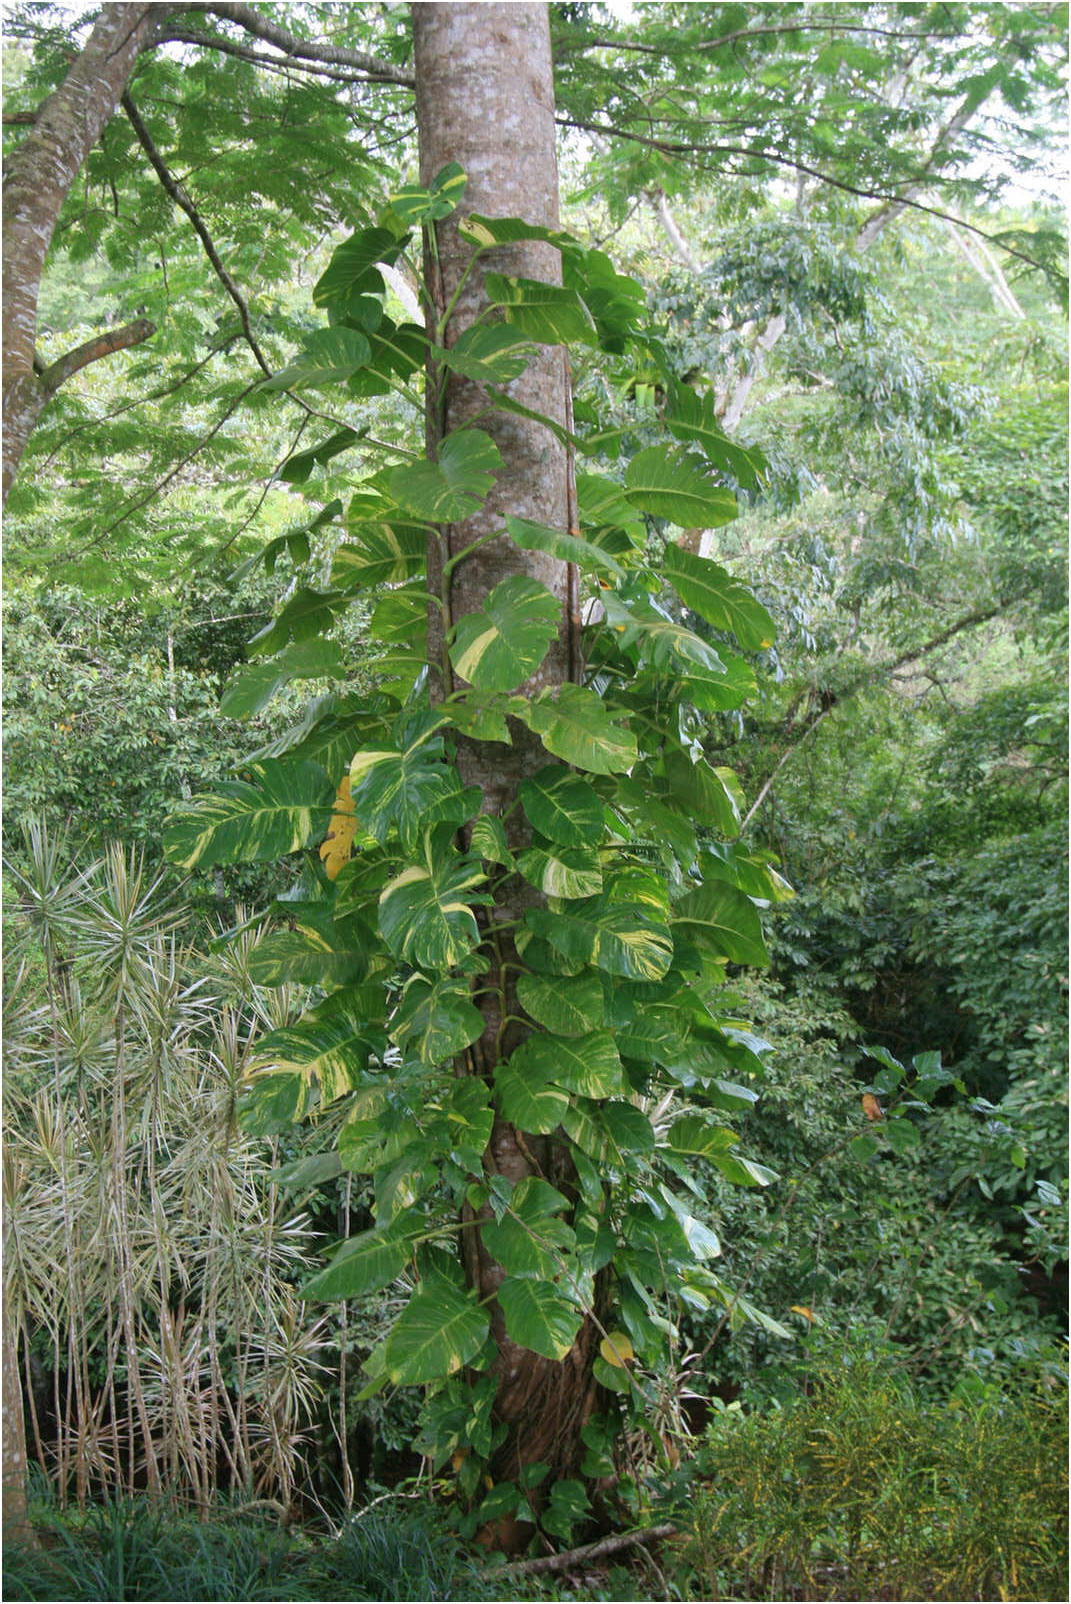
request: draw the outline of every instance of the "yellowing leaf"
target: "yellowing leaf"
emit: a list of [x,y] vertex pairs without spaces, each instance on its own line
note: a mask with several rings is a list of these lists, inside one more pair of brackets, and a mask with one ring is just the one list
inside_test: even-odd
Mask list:
[[339,784],[329,828],[320,849],[320,857],[325,865],[325,871],[329,879],[333,881],[350,857],[358,825],[350,792],[350,778],[348,773]]
[[862,1095],[862,1109],[869,1121],[876,1121],[882,1119],[883,1113],[881,1106],[876,1096],[872,1093],[867,1092]]
[[632,1343],[627,1335],[619,1331],[613,1331],[600,1342],[600,1354],[609,1365],[618,1368],[623,1368],[635,1357]]
[[792,1305],[790,1311],[800,1315],[806,1319],[810,1324],[816,1323],[817,1318],[811,1309],[805,1306],[797,1305]]

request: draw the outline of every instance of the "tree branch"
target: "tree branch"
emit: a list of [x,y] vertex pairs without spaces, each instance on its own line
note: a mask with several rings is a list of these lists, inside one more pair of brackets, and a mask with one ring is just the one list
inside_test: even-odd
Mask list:
[[807,738],[832,711],[881,677],[893,675],[900,668],[929,654],[967,629],[989,621],[1003,612],[1008,603],[1002,601],[987,608],[977,610],[955,621],[922,645],[907,649],[889,663],[881,664],[840,692],[826,691],[820,707],[814,709],[803,722],[801,732],[785,750],[742,821],[740,831],[742,835],[770,791],[780,771]]
[[413,74],[367,53],[333,45],[303,40],[264,16],[251,5],[215,0],[205,3],[194,3],[184,7],[185,11],[199,11],[233,22],[255,37],[277,48],[287,56],[325,64],[349,67],[367,75],[372,80],[412,88],[415,82]]
[[55,361],[40,373],[40,383],[49,397],[76,372],[88,365],[117,351],[140,344],[156,332],[156,325],[146,319],[142,318],[120,328],[108,331],[83,343]]
[[168,42],[185,43],[215,50],[274,72],[299,71],[342,83],[353,84],[369,84],[382,82],[381,79],[355,71],[345,72],[320,63],[291,56],[267,56],[222,35],[211,35],[191,29],[172,29],[167,34]]
[[272,371],[253,333],[247,306],[240,292],[224,266],[205,225],[193,203],[171,173],[156,147],[128,91],[124,90],[121,99],[121,104],[164,189],[190,220],[220,281],[237,308],[246,340],[258,364],[267,377],[272,377]]
[[648,1542],[661,1540],[678,1535],[678,1529],[671,1523],[664,1523],[656,1526],[613,1535],[581,1547],[558,1554],[515,1562],[503,1567],[502,1574],[510,1577],[558,1571],[586,1564],[593,1560]]
[[951,222],[1001,249],[1039,271],[1044,271],[1044,265],[1032,257],[1003,243],[1000,237],[940,209],[916,200],[852,184],[778,152],[756,147],[663,140],[612,125],[592,123],[559,115],[556,119],[557,125],[608,137],[626,139],[667,156],[686,155],[705,157],[732,155],[764,161],[805,174],[829,186],[861,198],[882,201]]

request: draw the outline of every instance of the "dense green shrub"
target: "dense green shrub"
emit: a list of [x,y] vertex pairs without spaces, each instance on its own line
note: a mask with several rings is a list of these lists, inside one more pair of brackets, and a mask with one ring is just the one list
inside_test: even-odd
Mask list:
[[953,1398],[947,1405],[925,1402],[899,1377],[889,1353],[862,1349],[821,1365],[808,1394],[789,1408],[747,1415],[731,1410],[716,1416],[701,1454],[703,1489],[694,1506],[694,1537],[689,1550],[699,1597],[846,1599],[1053,1599],[1067,1597],[1066,1506],[1067,1393],[1064,1387],[1004,1394],[984,1389]]

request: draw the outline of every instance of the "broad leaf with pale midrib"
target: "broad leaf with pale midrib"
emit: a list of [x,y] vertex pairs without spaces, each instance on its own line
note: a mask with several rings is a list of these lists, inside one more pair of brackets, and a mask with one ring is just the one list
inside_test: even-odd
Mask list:
[[729,522],[738,515],[735,494],[712,481],[704,461],[692,453],[680,450],[669,451],[658,445],[641,451],[632,459],[626,472],[624,494],[627,501],[639,510],[670,521],[682,527],[716,527]]
[[502,459],[492,439],[482,431],[470,428],[453,432],[441,442],[436,461],[426,459],[391,469],[386,476],[387,489],[401,507],[418,517],[433,523],[462,522],[476,512],[492,487],[496,471],[502,467]]
[[446,1277],[434,1272],[427,1275],[390,1332],[384,1347],[384,1365],[390,1380],[397,1384],[424,1384],[454,1373],[475,1358],[487,1338],[490,1314],[476,1302],[474,1294],[467,1293]]
[[717,564],[670,543],[664,551],[663,570],[685,604],[715,628],[733,632],[745,651],[771,646],[776,629],[771,617],[749,590]]
[[563,1299],[553,1286],[540,1281],[510,1277],[501,1284],[497,1296],[505,1318],[507,1334],[516,1345],[552,1360],[563,1360],[572,1347],[583,1321],[583,1313],[576,1305]]
[[449,653],[456,674],[482,691],[508,691],[521,684],[539,667],[561,623],[561,604],[545,586],[526,575],[512,575],[501,583],[488,595],[479,609],[459,619]]
[[217,793],[184,805],[173,814],[164,831],[164,851],[169,862],[188,869],[207,864],[268,862],[310,844],[328,825],[336,788],[324,769],[312,762],[282,759],[249,764],[250,779],[220,783]]
[[446,854],[433,863],[411,865],[387,885],[379,899],[379,929],[392,952],[425,970],[440,973],[462,962],[480,937],[471,904],[487,902],[487,896],[474,894],[474,888],[485,880],[481,864]]
[[566,682],[556,695],[546,688],[528,702],[519,702],[511,709],[542,741],[547,750],[564,761],[593,773],[609,774],[628,769],[636,761],[637,751],[635,737],[617,723],[599,696],[592,690]]

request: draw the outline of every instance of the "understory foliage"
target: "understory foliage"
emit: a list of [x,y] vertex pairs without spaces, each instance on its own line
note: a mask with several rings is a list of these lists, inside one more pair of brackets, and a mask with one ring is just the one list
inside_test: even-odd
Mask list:
[[1067,1391],[1060,1380],[1039,1391],[1026,1384],[1002,1394],[966,1389],[947,1405],[925,1400],[899,1375],[896,1350],[860,1342],[832,1355],[819,1353],[806,1379],[807,1392],[790,1407],[746,1415],[730,1410],[716,1415],[698,1457],[704,1484],[696,1503],[690,1558],[696,1569],[696,1597],[836,1599],[928,1599],[1059,1598],[1067,1592],[1066,1504]]

